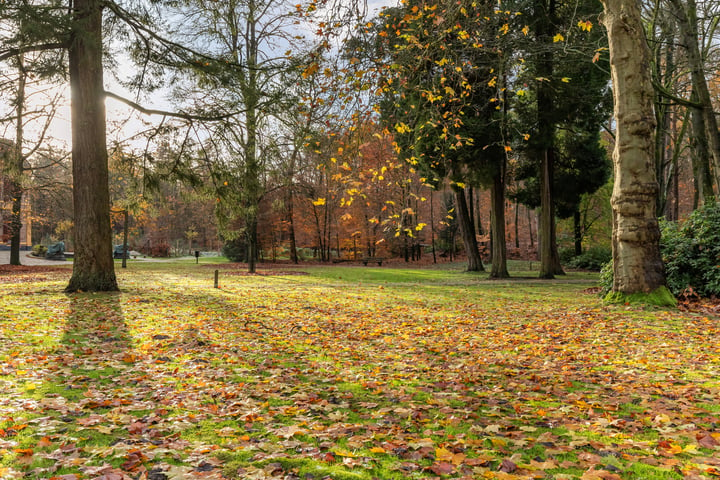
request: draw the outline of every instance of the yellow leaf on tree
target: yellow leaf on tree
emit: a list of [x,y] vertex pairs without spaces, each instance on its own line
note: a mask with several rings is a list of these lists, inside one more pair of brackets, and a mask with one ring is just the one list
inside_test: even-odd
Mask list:
[[528,27],[527,25],[523,27],[522,30],[521,30],[524,35],[527,36],[529,32],[529,25]]
[[561,42],[565,40],[563,35],[560,32],[553,37],[553,41],[554,43]]
[[578,25],[581,29],[581,30],[589,32],[590,31],[591,31],[593,25],[592,22],[588,21],[580,21],[579,20]]
[[324,198],[318,198],[317,200],[313,201],[313,205],[317,206],[321,206],[326,204],[326,199]]
[[395,124],[395,128],[398,133],[407,133],[411,131],[410,127],[408,126],[403,122],[402,122],[396,125]]
[[315,61],[308,66],[306,68],[303,72],[302,74],[303,78],[307,78],[313,75],[318,71],[319,67],[319,66]]

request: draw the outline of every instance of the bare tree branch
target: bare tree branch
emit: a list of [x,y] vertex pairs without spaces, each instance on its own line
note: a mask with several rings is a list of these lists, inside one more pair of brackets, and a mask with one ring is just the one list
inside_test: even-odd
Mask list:
[[200,114],[195,114],[183,112],[175,112],[156,109],[147,108],[135,102],[120,96],[111,92],[105,91],[106,97],[114,99],[142,113],[149,115],[159,115],[165,117],[179,118],[190,121],[217,121],[224,120],[243,113],[242,110],[219,114],[208,115]]

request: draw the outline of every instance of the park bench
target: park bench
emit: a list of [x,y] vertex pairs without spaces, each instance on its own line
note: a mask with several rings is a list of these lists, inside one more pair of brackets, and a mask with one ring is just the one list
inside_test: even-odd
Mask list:
[[384,259],[380,257],[366,257],[362,259],[362,263],[366,266],[370,263],[377,263],[379,267],[380,266],[381,266]]

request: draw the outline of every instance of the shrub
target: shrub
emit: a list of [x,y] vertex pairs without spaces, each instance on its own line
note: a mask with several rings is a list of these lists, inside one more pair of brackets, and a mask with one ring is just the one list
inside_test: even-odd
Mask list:
[[575,251],[574,247],[565,247],[558,250],[558,254],[561,264],[565,265],[569,265],[571,261],[575,258]]
[[44,257],[48,250],[46,246],[38,244],[33,246],[31,251],[31,255],[33,256],[40,257]]
[[[682,226],[674,222],[660,221],[661,233],[660,249],[665,268],[667,286],[674,296],[680,296],[689,291],[703,297],[720,296],[720,204],[707,204],[694,212]],[[613,278],[612,263],[602,268],[600,283],[603,295],[609,292],[612,287]]]
[[607,262],[611,261],[612,257],[612,252],[610,248],[606,247],[592,247],[580,255],[573,258],[568,265],[573,268],[583,269],[587,270],[600,271]]
[[169,244],[165,242],[157,242],[151,247],[149,252],[150,256],[155,257],[170,257],[170,249],[171,248]]
[[581,254],[576,256],[572,248],[559,249],[559,256],[562,264],[572,268],[583,269],[587,270],[600,271],[606,263],[612,259],[612,253],[610,248],[597,246],[589,249]]
[[246,262],[246,242],[244,236],[241,236],[235,239],[226,241],[223,246],[222,251],[222,255],[232,262]]
[[687,221],[681,226],[671,222],[661,222],[661,251],[665,265],[668,286],[674,295],[680,295],[691,287],[697,294],[704,297],[720,296],[720,204],[706,204],[691,214]]
[[601,267],[600,274],[599,285],[601,289],[600,294],[603,298],[612,290],[613,286],[614,275],[613,266],[613,262],[609,261]]

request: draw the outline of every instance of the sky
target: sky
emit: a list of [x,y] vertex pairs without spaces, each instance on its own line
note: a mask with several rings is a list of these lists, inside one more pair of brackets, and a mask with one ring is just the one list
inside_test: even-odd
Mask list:
[[[151,117],[137,114],[119,101],[108,98],[106,102],[106,107],[108,126],[108,143],[111,144],[115,140],[121,140],[130,136],[136,131],[142,128],[142,122],[138,119],[142,118],[148,121],[160,121],[160,116]],[[66,150],[71,149],[71,135],[69,87],[63,86],[56,88],[63,93],[64,103],[59,107],[49,132],[53,145]],[[397,5],[398,0],[367,0],[367,7],[368,17],[372,18],[384,7]],[[132,98],[133,94],[122,90],[114,79],[112,72],[105,72],[105,84],[107,90]],[[154,107],[171,110],[170,101],[162,97],[168,94],[160,92],[152,102]],[[123,71],[135,67],[128,61],[120,61],[114,75],[122,76],[131,74]],[[39,125],[28,127],[27,137],[29,142],[33,135],[38,135]]]

